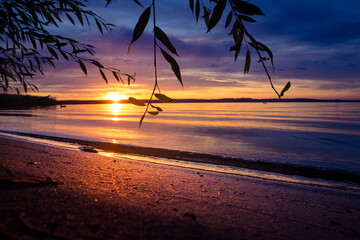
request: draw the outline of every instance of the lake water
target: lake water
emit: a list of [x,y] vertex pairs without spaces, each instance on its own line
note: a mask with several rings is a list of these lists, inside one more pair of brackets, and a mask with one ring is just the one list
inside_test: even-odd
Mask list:
[[[110,143],[115,144],[154,148],[215,155],[228,159],[242,159],[255,162],[280,164],[288,166],[304,167],[356,174],[360,178],[360,103],[321,102],[323,103],[182,103],[156,104],[165,110],[157,116],[147,115],[141,128],[137,127],[144,108],[128,104],[69,105],[65,108],[56,107],[15,110],[0,110],[0,130],[5,131],[18,132]],[[166,151],[161,157],[167,158]]]

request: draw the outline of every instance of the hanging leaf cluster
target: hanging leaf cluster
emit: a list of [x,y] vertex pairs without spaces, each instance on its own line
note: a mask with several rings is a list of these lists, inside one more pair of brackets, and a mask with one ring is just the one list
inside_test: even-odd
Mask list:
[[89,26],[94,23],[102,34],[106,31],[111,31],[114,25],[106,23],[102,18],[86,8],[84,1],[70,0],[58,0],[54,1],[40,0],[36,1],[18,0],[0,0],[0,86],[5,92],[9,89],[14,89],[20,94],[19,84],[26,93],[30,87],[33,91],[38,91],[37,87],[28,81],[39,73],[44,75],[44,66],[49,65],[55,68],[57,61],[65,60],[67,61],[72,60],[78,63],[85,75],[88,75],[86,64],[90,64],[96,66],[99,70],[101,76],[107,83],[108,79],[104,71],[111,72],[116,80],[123,82],[122,77],[127,77],[134,81],[136,76],[122,73],[118,69],[106,67],[94,59],[84,57],[84,54],[95,55],[94,46],[81,43],[74,39],[58,35],[51,34],[47,29],[52,26],[59,27],[60,24],[67,21],[74,25]]
[[[157,115],[163,111],[161,108],[152,104],[152,100],[154,96],[162,102],[167,103],[171,102],[173,99],[161,93],[158,82],[157,73],[157,65],[156,61],[157,56],[156,49],[160,50],[161,53],[165,60],[169,63],[174,74],[176,78],[180,83],[183,87],[183,82],[179,65],[175,59],[172,55],[179,56],[176,49],[169,39],[166,33],[160,28],[156,24],[155,4],[155,0],[153,0],[152,4],[147,8],[143,12],[140,16],[134,28],[133,33],[132,39],[130,43],[128,49],[128,53],[130,50],[130,46],[137,40],[141,37],[145,29],[148,24],[152,11],[153,13],[153,21],[154,53],[155,82],[153,91],[147,103],[146,104],[132,97],[129,98],[129,102],[135,105],[140,106],[144,106],[146,107],[143,115],[140,121],[139,126],[141,126],[142,122],[147,114],[153,115]],[[137,1],[135,1],[138,5],[143,6]],[[158,89],[158,93],[154,92]]]
[[[255,39],[248,31],[244,23],[244,22],[253,23],[257,21],[252,16],[260,15],[265,16],[258,6],[252,4],[247,1],[237,0],[211,0],[209,1],[215,3],[214,7],[211,9],[204,4],[202,0],[189,0],[190,9],[195,15],[198,22],[201,12],[200,4],[203,6],[203,18],[207,28],[207,32],[209,32],[218,24],[222,17],[226,15],[225,24],[225,28],[229,28],[231,26],[230,34],[234,40],[234,45],[230,47],[230,51],[234,53],[234,59],[237,60],[242,47],[244,44],[246,47],[246,51],[244,69],[244,75],[250,71],[251,59],[251,49],[255,52],[258,58],[258,62],[261,63],[266,73],[271,86],[280,100],[284,93],[290,88],[291,84],[289,83],[284,87],[285,91],[282,91],[279,95],[273,84],[271,77],[265,64],[265,61],[270,60],[272,68],[274,69],[273,54],[268,47]],[[265,53],[268,56],[264,56]]]
[[[117,81],[129,84],[135,81],[135,75],[122,73],[116,68],[105,67],[95,59],[84,57],[84,54],[95,56],[94,46],[81,43],[74,39],[52,34],[46,29],[53,26],[57,27],[65,21],[75,25],[84,26],[94,24],[102,34],[106,31],[111,31],[114,25],[106,23],[102,18],[86,8],[85,4],[86,0],[39,0],[35,1],[21,0],[0,0],[0,86],[3,90],[14,89],[19,93],[19,83],[26,93],[29,88],[37,92],[37,87],[28,81],[39,73],[43,75],[44,66],[49,65],[55,68],[55,62],[62,60],[72,60],[77,62],[84,75],[88,74],[87,65],[90,64],[97,67],[103,80],[108,83],[107,71]],[[272,88],[280,99],[291,86],[289,81],[279,94],[275,88],[265,63],[269,60],[274,70],[273,54],[268,47],[255,39],[248,31],[244,23],[256,23],[254,16],[264,16],[263,12],[256,6],[247,1],[237,0],[210,0],[211,7],[206,6],[202,0],[189,0],[189,6],[195,17],[197,23],[202,17],[209,33],[219,23],[221,19],[225,17],[225,28],[229,28],[234,42],[229,51],[234,52],[234,59],[237,60],[242,47],[246,47],[244,70],[245,75],[250,71],[252,56],[255,54],[258,63],[262,64]],[[159,107],[153,105],[152,101],[154,97],[165,103],[173,101],[173,99],[161,93],[158,82],[157,73],[157,49],[169,64],[177,80],[183,87],[183,82],[179,65],[176,60],[178,53],[165,32],[156,23],[155,0],[146,9],[140,0],[132,0],[135,4],[144,9],[135,26],[129,47],[141,37],[150,20],[151,15],[153,16],[154,58],[154,65],[155,81],[153,90],[146,104],[134,98],[129,98],[130,102],[136,105],[146,107],[145,111],[140,121],[140,126],[146,114],[157,115],[163,110]],[[106,0],[107,7],[113,0]]]
[[[272,68],[274,69],[273,60],[273,55],[270,49],[265,45],[256,40],[246,29],[244,22],[253,23],[257,21],[252,16],[260,15],[265,16],[258,6],[252,4],[247,1],[239,0],[210,0],[210,3],[216,4],[211,8],[207,7],[202,0],[189,0],[189,4],[191,11],[195,14],[196,22],[198,22],[201,14],[207,27],[207,32],[210,32],[219,22],[227,11],[225,23],[225,28],[232,26],[230,32],[234,42],[234,45],[230,47],[230,51],[234,51],[234,59],[237,60],[242,46],[246,45],[246,51],[244,69],[244,74],[249,73],[251,62],[251,52],[254,50],[258,58],[258,62],[261,63],[266,73],[271,86],[280,100],[291,85],[289,81],[279,95],[274,86],[270,75],[264,62],[270,59]],[[152,0],[152,4],[147,8],[143,12],[140,16],[137,23],[134,27],[132,40],[128,48],[128,53],[130,50],[130,46],[141,37],[150,19],[151,13],[153,11],[153,16],[154,52],[155,81],[154,88],[150,97],[146,104],[132,97],[129,98],[130,103],[140,106],[147,107],[140,121],[140,126],[146,114],[157,115],[162,110],[157,107],[152,105],[152,98],[154,96],[163,102],[169,102],[173,100],[160,92],[157,78],[156,51],[158,48],[166,61],[170,64],[171,68],[180,84],[183,85],[180,68],[176,60],[171,54],[178,56],[177,51],[163,30],[156,25],[155,0]],[[132,0],[137,4],[142,7],[144,6],[138,1]],[[160,93],[154,93],[157,89]],[[156,111],[149,110],[150,107]],[[107,0],[108,4],[112,1]],[[161,47],[158,42],[162,43]]]

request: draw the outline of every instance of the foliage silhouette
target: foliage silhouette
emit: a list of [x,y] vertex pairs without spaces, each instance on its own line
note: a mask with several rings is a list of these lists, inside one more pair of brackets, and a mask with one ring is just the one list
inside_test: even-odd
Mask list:
[[[248,2],[240,0],[210,0],[210,4],[215,3],[212,9],[205,5],[202,0],[189,0],[190,10],[195,14],[197,23],[201,12],[201,4],[203,8],[203,18],[209,32],[217,25],[223,16],[226,9],[230,9],[225,22],[225,29],[233,23],[230,33],[234,41],[234,45],[230,47],[230,51],[234,51],[234,57],[236,62],[242,46],[244,43],[247,49],[246,54],[244,68],[244,74],[249,73],[251,62],[251,49],[254,50],[259,59],[258,62],[262,64],[271,86],[274,91],[280,100],[284,94],[291,86],[289,81],[279,95],[273,84],[272,79],[264,62],[270,59],[272,68],[274,69],[273,59],[273,55],[270,49],[265,45],[258,41],[247,31],[244,22],[257,22],[250,16],[255,15],[265,15],[258,7]],[[180,68],[177,62],[166,50],[175,55],[178,56],[176,49],[167,36],[156,24],[156,15],[155,0],[153,0],[151,4],[141,15],[133,31],[133,39],[130,44],[128,50],[130,50],[130,45],[140,38],[146,27],[149,21],[152,9],[153,22],[154,52],[154,62],[155,82],[154,87],[149,99],[144,113],[140,120],[139,127],[147,114],[156,115],[160,112],[149,111],[149,107],[153,108],[152,101],[154,95],[159,99],[164,102],[170,102],[172,99],[161,93],[158,82],[156,58],[157,58],[156,52],[158,47],[166,61],[170,63],[172,70],[183,87]],[[165,50],[159,46],[157,39],[165,46]],[[133,1],[142,7],[144,6],[137,1]],[[113,0],[107,0],[108,4]],[[157,89],[159,93],[154,93]],[[265,53],[267,57],[262,56]],[[159,98],[160,94],[163,97]]]
[[[31,1],[23,0],[0,0],[0,86],[3,90],[14,89],[19,93],[19,89],[11,85],[9,81],[21,83],[25,93],[29,87],[34,91],[38,91],[37,87],[28,81],[37,73],[43,74],[43,65],[49,65],[55,68],[55,63],[61,55],[63,59],[76,61],[86,76],[87,72],[86,63],[97,67],[103,80],[108,84],[108,79],[104,71],[110,72],[116,80],[124,83],[122,76],[127,77],[127,82],[130,86],[131,81],[135,81],[135,75],[120,72],[117,68],[105,67],[97,61],[83,56],[85,54],[95,55],[94,46],[81,43],[73,39],[49,33],[46,29],[51,26],[59,27],[59,24],[66,20],[70,22],[75,26],[77,24],[90,26],[93,21],[102,34],[106,31],[112,31],[114,25],[105,22],[102,18],[86,8],[85,1],[75,0],[54,0],[50,1],[44,0]],[[271,66],[274,70],[273,55],[268,47],[255,39],[248,31],[244,22],[256,22],[251,16],[256,15],[265,15],[258,7],[246,1],[238,0],[210,0],[208,6],[201,0],[189,0],[189,5],[198,23],[201,13],[209,33],[226,14],[225,28],[230,28],[230,34],[235,44],[229,48],[234,54],[234,60],[237,60],[242,46],[246,45],[246,52],[244,68],[244,74],[249,73],[252,59],[251,55],[253,51],[264,69],[270,84],[279,99],[292,87],[289,81],[280,93],[275,88],[265,62],[270,60]],[[174,100],[161,92],[158,81],[157,56],[158,49],[164,58],[170,65],[177,80],[183,85],[180,67],[175,58],[178,54],[176,49],[166,34],[156,23],[156,0],[152,0],[150,5],[146,9],[140,0],[132,0],[136,5],[144,9],[133,30],[133,36],[128,48],[128,54],[131,45],[141,37],[147,26],[152,15],[153,33],[154,87],[147,104],[141,104],[134,98],[128,99],[132,104],[146,107],[139,123],[139,127],[147,114],[156,115],[163,110],[153,105],[152,101],[154,96],[163,102],[169,102]],[[107,7],[113,0],[106,0]]]
[[19,95],[20,89],[13,83],[20,83],[25,93],[29,88],[36,92],[39,89],[28,80],[39,73],[44,75],[43,69],[46,64],[56,68],[56,62],[60,61],[60,57],[68,61],[72,60],[78,63],[85,75],[87,75],[87,69],[85,63],[94,65],[98,68],[103,79],[107,82],[107,78],[104,69],[112,74],[116,80],[123,82],[122,76],[135,80],[135,76],[120,72],[117,68],[105,67],[100,63],[93,59],[85,57],[84,54],[95,55],[94,46],[82,43],[74,39],[52,34],[47,29],[50,27],[60,27],[59,25],[65,21],[68,21],[75,26],[80,24],[82,26],[86,25],[90,26],[91,22],[95,23],[98,29],[102,34],[106,31],[111,31],[114,25],[105,22],[102,18],[86,8],[85,4],[81,1],[73,0],[61,0],[51,1],[39,0],[35,1],[21,0],[0,0],[0,86],[5,92],[9,89],[15,89]]

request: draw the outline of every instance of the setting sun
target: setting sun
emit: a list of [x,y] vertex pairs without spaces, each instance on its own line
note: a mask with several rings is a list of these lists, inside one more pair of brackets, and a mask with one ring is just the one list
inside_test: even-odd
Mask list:
[[104,97],[108,100],[111,100],[115,102],[118,102],[119,100],[126,99],[127,97],[123,95],[116,92],[108,92],[106,96]]

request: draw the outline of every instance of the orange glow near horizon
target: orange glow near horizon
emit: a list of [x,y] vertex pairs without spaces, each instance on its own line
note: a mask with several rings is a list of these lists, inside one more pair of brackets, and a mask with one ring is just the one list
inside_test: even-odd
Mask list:
[[108,92],[106,96],[104,97],[108,100],[111,100],[115,102],[116,103],[120,100],[127,99],[127,96],[120,94],[116,92]]
[[114,103],[115,104],[110,104],[110,111],[113,116],[113,118],[110,118],[114,121],[118,121],[120,120],[119,116],[122,108],[122,104]]
[[[243,81],[244,86],[237,86],[229,87],[225,84],[222,86],[192,86],[190,82],[184,89],[179,89],[178,86],[165,89],[164,93],[168,96],[175,99],[209,99],[232,98],[244,98],[267,99],[276,99],[277,96],[266,81],[255,83]],[[84,89],[66,89],[62,88],[50,89],[45,89],[39,93],[30,93],[38,96],[50,95],[58,100],[109,100],[113,103],[116,103],[131,96],[140,99],[148,99],[152,88],[146,85],[130,86],[132,87],[123,86],[118,90],[114,88],[104,87],[102,82],[98,85]],[[282,89],[286,82],[291,81],[292,87],[285,94],[284,99],[293,98],[305,98],[328,99],[356,100],[359,99],[358,88],[348,90],[328,89],[320,89],[313,80],[293,79],[277,79],[274,83],[278,91]],[[328,85],[332,82],[326,82]],[[311,89],[309,86],[313,86]]]

